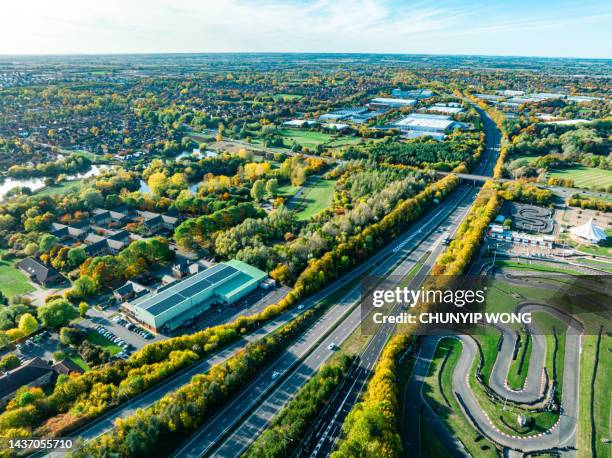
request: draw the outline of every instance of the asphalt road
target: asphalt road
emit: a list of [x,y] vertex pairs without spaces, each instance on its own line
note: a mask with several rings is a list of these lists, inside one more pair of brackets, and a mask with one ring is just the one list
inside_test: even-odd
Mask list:
[[[514,452],[531,452],[565,448],[572,449],[576,447],[576,439],[579,389],[578,384],[582,327],[579,322],[554,308],[537,304],[525,304],[520,309],[520,313],[546,312],[568,325],[566,339],[560,421],[548,431],[525,437],[511,436],[498,430],[491,422],[486,414],[480,407],[469,385],[468,377],[475,359],[481,357],[474,338],[466,335],[455,335],[462,343],[462,352],[453,374],[453,395],[460,399],[464,413],[476,428],[494,442]],[[425,336],[420,349],[408,387],[406,405],[412,407],[404,412],[404,421],[416,425],[421,414],[425,412],[427,420],[452,455],[457,456],[466,454],[463,448],[437,417],[432,418],[433,413],[422,398],[422,386],[438,343],[443,336]],[[420,457],[420,442],[418,427],[408,429],[403,441],[410,456]],[[503,359],[510,361],[513,353],[500,352],[497,357],[496,365]],[[536,391],[533,398],[524,397],[520,402],[536,402],[541,394]],[[501,400],[507,393],[507,388],[502,385],[502,393],[494,389]],[[541,368],[529,366],[529,375],[533,372],[540,374]],[[539,351],[546,353],[545,339]],[[574,455],[572,450],[567,454]]]
[[[320,320],[292,345],[272,364],[261,372],[258,377],[193,436],[175,455],[182,457],[200,456],[212,453],[216,456],[236,457],[240,455],[283,406],[333,353],[328,347],[332,342],[337,345],[344,341],[362,321],[361,310],[356,306],[360,298],[360,286],[352,290]],[[407,236],[393,249],[392,254],[370,274],[388,275],[396,279],[403,278],[428,251],[436,251],[443,232],[458,224],[469,207],[471,200],[462,198],[475,194],[475,190],[465,187],[440,205],[438,209],[411,227]],[[366,378],[388,338],[388,334],[378,333],[367,346],[373,350],[363,353],[358,368],[351,373],[360,380]],[[285,375],[273,383],[271,375],[275,372]],[[438,237],[428,237],[437,227]],[[334,311],[339,308],[344,312],[339,316]],[[351,313],[345,315],[352,308]]]
[[513,390],[508,386],[507,381],[517,342],[517,333],[507,325],[498,325],[497,327],[502,334],[502,343],[496,360],[492,369],[489,381],[490,387],[503,398],[518,403],[530,403],[543,398],[545,394],[544,375],[544,369],[546,353],[546,344],[544,335],[538,332],[534,332],[530,329],[528,329],[531,336],[531,341],[532,349],[529,361],[529,370],[522,390]]
[[[141,394],[133,398],[94,420],[68,436],[72,438],[79,437],[87,441],[113,429],[115,420],[132,415],[139,408],[146,408],[170,392],[174,391],[190,381],[194,375],[205,373],[213,366],[226,361],[240,350],[250,341],[256,341],[283,325],[321,300],[337,291],[347,284],[359,278],[371,268],[385,261],[398,247],[405,246],[412,236],[412,230],[418,230],[424,220],[433,218],[458,199],[460,194],[455,192],[435,210],[424,218],[401,236],[381,250],[367,261],[346,274],[319,292],[311,296],[300,303],[303,307],[295,307],[248,335],[244,339],[237,342],[191,366]],[[342,307],[336,310],[337,318],[342,314]],[[49,453],[54,456],[63,456],[63,453]]]

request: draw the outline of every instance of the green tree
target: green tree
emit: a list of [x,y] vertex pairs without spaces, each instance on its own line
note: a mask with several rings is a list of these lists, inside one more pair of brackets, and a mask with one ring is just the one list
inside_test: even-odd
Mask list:
[[88,297],[96,293],[98,288],[95,281],[88,275],[83,275],[73,283],[73,288],[75,296],[82,298]]
[[9,371],[13,369],[18,367],[20,365],[20,361],[18,357],[16,355],[12,354],[6,354],[0,361],[0,371]]
[[77,317],[78,313],[75,307],[66,299],[56,299],[43,306],[38,308],[38,314],[39,318],[45,326],[56,329],[69,323],[69,321]]
[[25,313],[20,317],[18,328],[25,334],[23,335],[28,335],[34,332],[38,329],[38,322],[34,316],[29,313]]
[[256,180],[253,185],[251,191],[251,197],[256,201],[260,201],[263,199],[265,191],[265,187],[264,182],[263,180]]
[[39,248],[42,253],[47,253],[51,251],[58,243],[59,241],[58,237],[55,236],[50,234],[44,234],[40,239],[39,244]]
[[68,260],[72,268],[76,267],[80,265],[87,259],[87,255],[84,248],[80,247],[76,247],[70,249],[67,254]]
[[272,196],[276,196],[278,192],[279,184],[277,179],[271,179],[266,182],[266,192]]
[[35,243],[32,242],[27,244],[24,249],[24,253],[28,256],[34,256],[38,252],[39,246]]
[[79,315],[82,317],[85,317],[89,308],[87,303],[85,302],[80,302],[78,306]]

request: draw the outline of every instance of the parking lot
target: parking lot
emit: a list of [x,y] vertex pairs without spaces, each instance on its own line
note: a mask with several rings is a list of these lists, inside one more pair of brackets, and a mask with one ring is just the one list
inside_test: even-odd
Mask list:
[[253,291],[236,303],[228,306],[216,306],[202,314],[196,321],[189,325],[176,330],[174,335],[193,333],[206,328],[220,324],[230,322],[240,315],[246,316],[255,314],[261,311],[270,304],[276,303],[286,295],[290,290],[286,285],[278,288],[267,290],[259,288]]
[[54,332],[44,331],[28,339],[24,342],[20,344],[17,344],[15,354],[22,362],[37,357],[49,361],[53,360],[53,353],[60,349],[59,335]]
[[101,312],[91,307],[88,312],[88,318],[81,321],[79,325],[95,330],[97,326],[102,326],[116,336],[137,350],[141,348],[148,343],[165,339],[165,336],[152,334],[152,338],[146,339],[141,335],[112,320],[115,316],[119,316],[116,309],[118,307],[114,307]]

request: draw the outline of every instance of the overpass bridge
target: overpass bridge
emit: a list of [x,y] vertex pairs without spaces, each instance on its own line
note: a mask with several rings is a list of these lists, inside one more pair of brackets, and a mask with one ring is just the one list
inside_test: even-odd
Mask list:
[[[587,189],[555,186],[539,182],[527,182],[530,184],[542,189],[547,189],[564,198],[570,197],[575,194],[579,194],[595,198],[606,199],[612,199],[612,193],[601,191],[592,191]],[[436,171],[436,174],[443,176],[451,175],[455,175],[463,182],[477,186],[481,186],[488,180],[501,183],[511,182],[516,180],[504,178],[495,178],[488,176],[473,174],[457,173],[441,171]]]

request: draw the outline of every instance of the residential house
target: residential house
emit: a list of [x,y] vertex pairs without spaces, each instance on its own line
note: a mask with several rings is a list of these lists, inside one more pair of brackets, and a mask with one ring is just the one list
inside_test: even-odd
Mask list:
[[16,267],[26,274],[30,279],[32,281],[46,287],[55,284],[63,278],[58,271],[51,267],[45,265],[36,259],[28,257],[17,263]]

